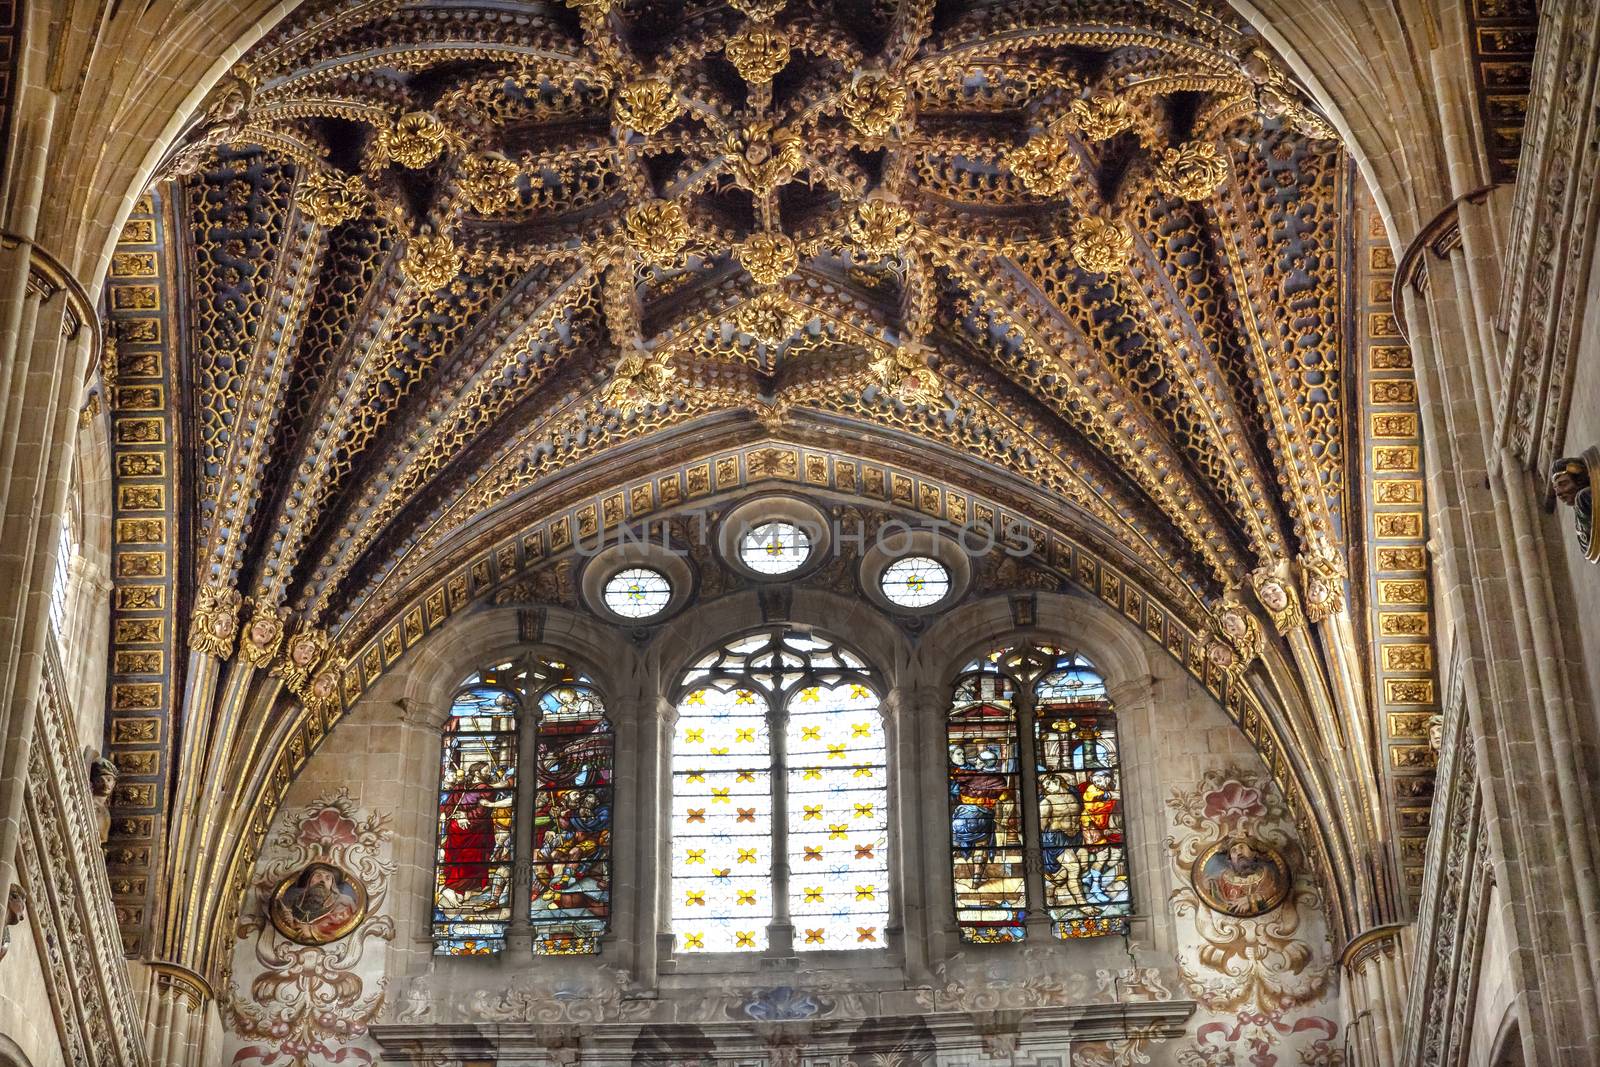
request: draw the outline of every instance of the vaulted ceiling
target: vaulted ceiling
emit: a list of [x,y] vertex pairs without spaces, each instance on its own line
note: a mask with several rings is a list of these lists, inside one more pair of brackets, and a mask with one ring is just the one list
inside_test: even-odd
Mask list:
[[249,54],[178,156],[197,473],[195,577],[311,626],[340,628],[377,586],[412,573],[462,529],[541,478],[617,444],[722,414],[796,430],[819,419],[874,435],[907,435],[1008,468],[1047,489],[1172,595],[1198,609],[1253,572],[1303,555],[1318,574],[1336,565],[1346,476],[1340,240],[1349,171],[1342,152],[1269,56],[1231,20],[1180,5],[1088,3],[644,3],[373,3],[300,12]]

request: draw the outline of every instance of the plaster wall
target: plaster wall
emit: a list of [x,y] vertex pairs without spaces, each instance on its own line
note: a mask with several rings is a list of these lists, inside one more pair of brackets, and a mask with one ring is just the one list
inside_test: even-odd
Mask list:
[[[748,1024],[776,988],[790,990],[831,1026],[885,1017],[921,1019],[939,1033],[939,1062],[946,1062],[946,1021],[970,1028],[974,1013],[1018,1013],[1021,1042],[1037,1054],[1053,1041],[1072,1064],[1211,1064],[1230,1049],[1249,1049],[1258,1064],[1327,1063],[1337,1051],[1335,970],[1318,888],[1308,874],[1288,812],[1251,745],[1213,699],[1158,649],[1102,606],[1085,598],[1040,594],[1040,625],[1027,635],[1081,649],[1105,671],[1117,706],[1136,914],[1131,937],[966,947],[956,940],[950,911],[942,711],[944,679],[1010,628],[1004,598],[966,607],[913,638],[861,607],[796,596],[796,621],[829,619],[884,672],[890,689],[891,801],[905,814],[896,840],[904,952],[719,972],[671,964],[670,945],[657,950],[656,796],[661,737],[654,714],[689,654],[760,617],[752,603],[722,602],[694,610],[643,648],[581,616],[552,618],[543,648],[593,666],[619,731],[613,932],[597,957],[532,959],[520,917],[499,959],[433,957],[429,938],[439,729],[450,690],[476,663],[517,647],[515,611],[485,611],[442,631],[356,706],[301,771],[274,823],[244,909],[223,999],[228,1065],[263,1064],[284,1051],[306,1055],[308,1063],[394,1062],[394,1034],[456,1024],[553,1025],[584,1035],[572,1053],[588,1064],[614,1061],[583,1046],[622,1024],[714,1030],[732,1019]],[[373,913],[349,939],[320,949],[293,946],[262,921],[264,893],[324,845],[369,871]],[[1278,846],[1297,868],[1291,902],[1259,919],[1227,920],[1198,904],[1187,875],[1196,854],[1230,833],[1248,833]],[[1071,1024],[1047,1019],[1052,1011],[1119,1003],[1187,1015],[1179,1031],[1161,1034],[1129,1026],[1118,1039],[1067,1038]]]
[[57,1029],[55,1013],[47,991],[47,984],[36,940],[40,936],[31,907],[28,919],[10,929],[11,935],[10,949],[0,964],[0,1034],[10,1039],[25,1058],[22,1062],[30,1067],[53,1067],[66,1063]]

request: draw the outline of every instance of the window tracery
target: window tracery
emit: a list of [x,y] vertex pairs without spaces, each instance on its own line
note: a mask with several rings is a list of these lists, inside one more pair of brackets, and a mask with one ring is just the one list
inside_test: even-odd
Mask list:
[[759,952],[769,948],[772,929],[792,925],[797,951],[883,948],[888,915],[886,744],[875,684],[863,659],[824,637],[780,627],[733,639],[696,663],[685,675],[674,734],[672,769],[671,931],[683,952]]
[[[969,664],[955,681],[947,726],[954,905],[961,939],[974,944],[1025,940],[1030,905],[1048,918],[1055,936],[1064,939],[1126,932],[1131,905],[1115,719],[1102,675],[1080,655],[1042,646],[1002,647]],[[1035,882],[1024,860],[1027,844],[1037,849],[1039,873]]]

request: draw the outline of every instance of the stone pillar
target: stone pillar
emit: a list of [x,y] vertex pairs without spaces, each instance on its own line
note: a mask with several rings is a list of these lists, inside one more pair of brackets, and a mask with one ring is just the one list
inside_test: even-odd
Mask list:
[[219,1061],[222,1048],[222,1029],[220,1016],[210,984],[202,976],[180,965],[157,960],[130,964],[144,1010],[145,1038],[151,1063],[171,1067],[209,1067]]
[[1371,928],[1350,940],[1341,954],[1341,1002],[1348,1067],[1390,1067],[1401,1062],[1413,928],[1404,924],[1390,924]]

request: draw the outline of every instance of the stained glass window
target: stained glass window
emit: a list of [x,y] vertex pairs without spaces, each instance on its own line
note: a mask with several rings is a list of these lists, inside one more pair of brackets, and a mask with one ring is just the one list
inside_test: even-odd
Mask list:
[[739,558],[746,566],[759,573],[773,575],[788,573],[804,565],[811,552],[811,538],[803,529],[789,522],[774,521],[756,526],[743,535],[739,544]]
[[608,929],[611,897],[611,826],[614,743],[612,728],[600,696],[588,685],[564,683],[548,687],[538,699],[535,770],[537,782],[533,813],[530,907],[534,954],[597,954],[600,936]]
[[999,674],[969,672],[957,684],[947,726],[950,810],[955,904],[959,929],[964,940],[976,943],[1022,941],[1026,908],[1019,757],[1020,743],[1012,681]]
[[797,951],[883,948],[888,915],[886,748],[876,692],[864,663],[853,653],[821,637],[781,628],[738,638],[699,661],[686,676],[673,742],[671,928],[681,953],[765,951],[773,922],[792,923]]
[[[1049,918],[1055,936],[1065,939],[1126,932],[1131,907],[1115,720],[1102,676],[1081,655],[1041,646],[1002,648],[969,665],[956,684],[948,721],[954,895],[958,926],[963,940],[974,943],[1022,940],[1029,903]],[[1022,863],[1024,834],[1037,832],[1041,869],[1033,885]],[[1037,817],[1037,830],[1028,828],[1020,814],[1030,804]]]
[[658,614],[665,609],[671,599],[672,587],[666,576],[657,570],[643,567],[631,567],[618,572],[605,583],[603,597],[606,606],[617,615],[630,619],[645,618]]
[[884,596],[897,606],[916,608],[927,607],[943,599],[949,591],[950,582],[948,569],[936,560],[923,556],[909,556],[894,561],[883,572],[880,583]]
[[456,693],[444,731],[439,808],[433,930],[436,953],[447,955],[485,955],[501,951],[510,918],[514,851],[512,826],[516,787],[519,698],[510,688],[486,683],[477,675]]

